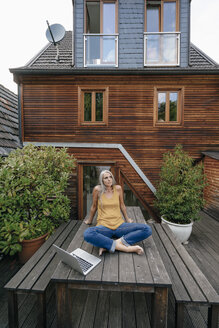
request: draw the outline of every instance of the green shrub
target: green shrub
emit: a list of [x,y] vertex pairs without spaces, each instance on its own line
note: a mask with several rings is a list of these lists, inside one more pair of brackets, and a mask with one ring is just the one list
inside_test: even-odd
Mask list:
[[38,147],[30,144],[21,149],[11,152],[9,156],[2,161],[0,165],[0,248],[4,252],[12,255],[21,249],[20,242],[24,239],[29,239],[36,238],[48,232],[50,233],[64,221],[69,220],[70,208],[70,202],[68,198],[64,193],[67,187],[69,177],[75,165],[75,159],[67,153],[66,148],[58,149],[54,147]]
[[161,216],[163,216],[172,223],[186,224],[199,219],[199,213],[204,205],[204,201],[203,192],[205,184],[205,177],[203,171],[203,166],[201,163],[194,166],[194,161],[183,149],[181,145],[176,145],[174,152],[165,153],[163,159],[163,165],[161,169],[160,179],[156,193],[155,207],[159,210]]

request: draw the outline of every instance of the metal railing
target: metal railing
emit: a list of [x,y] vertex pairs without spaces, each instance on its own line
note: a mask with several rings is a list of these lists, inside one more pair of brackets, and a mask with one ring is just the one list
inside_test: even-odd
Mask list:
[[144,35],[144,66],[178,66],[180,63],[180,32],[145,32]]
[[118,34],[84,34],[84,67],[97,66],[109,66],[118,67]]

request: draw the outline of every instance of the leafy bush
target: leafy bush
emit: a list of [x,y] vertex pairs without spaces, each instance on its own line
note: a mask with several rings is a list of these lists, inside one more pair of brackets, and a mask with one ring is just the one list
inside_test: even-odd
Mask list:
[[67,153],[65,148],[58,150],[54,147],[39,147],[29,144],[23,148],[10,153],[11,154],[0,163],[0,249],[7,254],[12,255],[21,250],[20,242],[24,239],[29,239],[36,238],[48,232],[51,233],[60,223],[69,219],[70,209],[70,202],[68,198],[64,193],[67,187],[68,180],[73,168],[75,167],[75,159]]
[[170,222],[182,224],[186,224],[199,219],[199,211],[203,208],[204,204],[203,190],[205,185],[205,177],[203,171],[203,165],[201,164],[194,165],[194,161],[183,149],[181,145],[176,145],[173,153],[169,152],[163,155],[163,165],[161,169],[160,180],[157,188],[155,206],[159,211],[161,215]]

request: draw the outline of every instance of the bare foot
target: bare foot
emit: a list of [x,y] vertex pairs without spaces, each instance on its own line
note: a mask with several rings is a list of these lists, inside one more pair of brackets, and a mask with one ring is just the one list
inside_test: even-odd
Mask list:
[[127,252],[131,252],[129,253],[133,252],[138,254],[139,255],[143,254],[144,252],[143,248],[137,245],[130,246],[126,246],[122,243],[121,239],[117,239],[119,240],[116,240],[116,245],[115,249],[120,251]]
[[101,256],[103,252],[106,252],[106,249],[104,248],[99,248],[99,256]]

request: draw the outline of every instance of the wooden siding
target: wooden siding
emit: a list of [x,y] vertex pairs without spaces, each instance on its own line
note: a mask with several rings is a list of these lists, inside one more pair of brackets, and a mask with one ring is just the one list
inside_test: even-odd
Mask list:
[[[159,176],[163,153],[174,148],[176,143],[181,143],[186,151],[192,156],[197,159],[201,158],[201,152],[208,150],[219,150],[219,77],[211,75],[192,76],[155,76],[140,75],[120,76],[90,76],[81,75],[45,76],[24,76],[22,81],[23,87],[22,115],[23,121],[23,133],[24,141],[53,142],[78,142],[101,143],[114,143],[121,144],[127,151],[144,173],[155,186]],[[105,85],[109,87],[109,93],[108,126],[79,126],[78,121],[78,87],[89,86]],[[179,126],[157,127],[153,126],[154,88],[158,87],[184,87],[184,99],[183,124]],[[121,159],[117,159],[118,153],[107,150],[99,152],[87,149],[82,149],[76,153],[80,153],[79,158],[88,159],[94,159],[117,160],[124,169],[127,164]],[[130,172],[129,180],[136,185],[142,185],[136,174]],[[150,205],[153,197],[141,188],[143,196]],[[126,169],[125,175],[132,169]]]
[[206,155],[204,159],[204,169],[206,176],[208,185],[205,189],[205,198],[206,202],[205,209],[208,213],[213,215],[214,216],[218,219],[219,219],[219,160],[210,157]]

